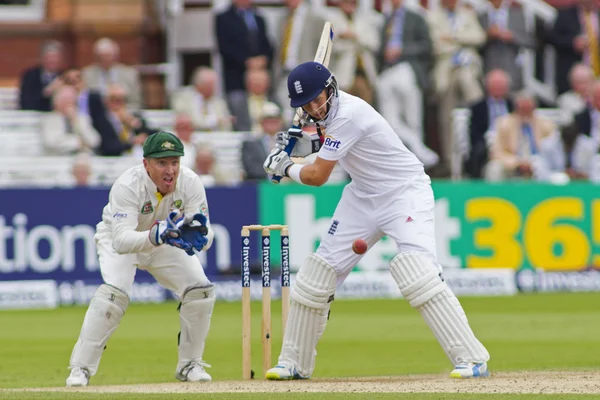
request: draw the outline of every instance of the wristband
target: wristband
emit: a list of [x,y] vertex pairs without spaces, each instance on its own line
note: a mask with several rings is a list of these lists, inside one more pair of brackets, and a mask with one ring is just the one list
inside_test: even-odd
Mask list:
[[305,166],[303,165],[298,164],[294,164],[288,168],[287,173],[288,177],[289,177],[293,180],[299,183],[302,183],[300,176],[301,169]]

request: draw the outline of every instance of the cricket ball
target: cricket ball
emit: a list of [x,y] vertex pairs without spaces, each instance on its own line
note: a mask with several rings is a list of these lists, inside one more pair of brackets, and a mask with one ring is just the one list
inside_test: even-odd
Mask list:
[[368,245],[366,241],[362,239],[357,239],[353,242],[352,246],[352,250],[357,254],[364,254],[368,249]]

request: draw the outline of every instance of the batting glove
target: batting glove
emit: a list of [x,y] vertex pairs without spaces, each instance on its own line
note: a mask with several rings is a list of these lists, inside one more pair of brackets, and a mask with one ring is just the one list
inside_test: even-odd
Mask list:
[[288,167],[294,164],[290,159],[289,155],[284,151],[277,148],[272,150],[265,161],[263,165],[264,169],[268,174],[282,176],[287,176],[285,172],[287,171]]
[[278,149],[285,150],[291,139],[295,139],[297,141],[289,154],[292,157],[305,157],[316,152],[318,152],[321,146],[321,142],[318,135],[310,135],[304,132],[299,128],[291,128],[286,132],[279,132],[276,137],[276,146]]

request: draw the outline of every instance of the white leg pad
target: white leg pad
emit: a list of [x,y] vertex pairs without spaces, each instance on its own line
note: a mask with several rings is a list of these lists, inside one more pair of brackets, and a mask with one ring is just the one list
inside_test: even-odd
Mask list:
[[317,343],[325,329],[330,305],[334,297],[337,276],[335,270],[321,258],[313,254],[306,261],[297,274],[294,285],[291,291],[291,303],[282,350],[279,360],[279,364],[295,366],[296,372],[306,378],[310,377],[314,369]]
[[81,331],[72,353],[70,361],[70,368],[79,367],[87,369],[91,377],[95,375],[104,349],[108,340],[119,324],[121,319],[129,305],[129,298],[127,294],[116,287],[105,284],[101,284],[92,298],[84,319]]
[[179,340],[179,357],[176,372],[180,371],[185,367],[192,362],[202,362],[203,353],[205,345],[205,341],[209,331],[212,314],[216,298],[214,291],[214,283],[206,286],[196,286],[188,289],[183,293],[180,309],[180,318],[181,330]]
[[440,276],[439,270],[434,263],[419,253],[400,253],[391,262],[390,271],[403,296],[410,304],[420,312],[454,366],[462,362],[482,363],[489,361],[489,353],[476,337],[470,327],[464,311],[457,298]]

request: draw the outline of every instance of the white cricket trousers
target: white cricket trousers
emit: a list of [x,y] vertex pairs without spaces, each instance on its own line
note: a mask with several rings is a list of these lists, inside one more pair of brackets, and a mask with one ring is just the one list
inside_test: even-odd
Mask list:
[[360,193],[352,183],[346,186],[332,218],[328,231],[322,234],[320,245],[315,253],[335,268],[338,278],[337,284],[340,285],[363,256],[352,252],[353,241],[360,238],[365,240],[370,248],[385,235],[396,243],[398,253],[411,251],[422,253],[441,269],[437,261],[434,225],[434,198],[429,178],[424,175],[415,178],[402,189],[395,192],[374,196]]

